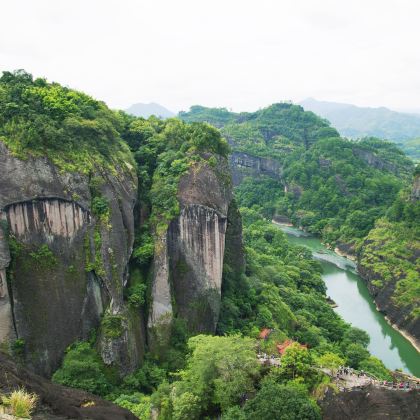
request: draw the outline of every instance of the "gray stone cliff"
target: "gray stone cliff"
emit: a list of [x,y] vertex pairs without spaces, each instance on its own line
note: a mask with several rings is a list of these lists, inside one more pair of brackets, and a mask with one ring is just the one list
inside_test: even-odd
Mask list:
[[149,314],[149,336],[152,342],[158,330],[169,324],[174,317],[183,318],[190,332],[215,332],[220,310],[222,277],[228,209],[233,198],[227,161],[220,159],[215,169],[205,163],[193,168],[181,178],[178,193],[178,198],[180,205],[180,214],[176,219],[172,220],[165,235],[156,246],[152,292],[152,307]]
[[[127,311],[123,301],[123,288],[127,281],[127,267],[132,249],[134,234],[133,210],[136,198],[137,177],[128,170],[117,166],[115,174],[99,172],[93,175],[99,182],[97,189],[108,204],[110,212],[108,224],[101,222],[92,213],[90,179],[89,175],[61,172],[45,157],[30,157],[25,160],[18,159],[12,155],[4,144],[0,142],[0,216],[2,222],[0,234],[0,340],[3,346],[17,338],[23,340],[25,363],[37,372],[49,377],[59,365],[67,346],[77,340],[87,338],[91,329],[98,327],[104,311],[125,316]],[[126,370],[134,369],[141,353],[142,343],[136,342],[136,336],[127,325],[122,336],[110,351],[100,346],[109,363],[116,362],[124,364]]]

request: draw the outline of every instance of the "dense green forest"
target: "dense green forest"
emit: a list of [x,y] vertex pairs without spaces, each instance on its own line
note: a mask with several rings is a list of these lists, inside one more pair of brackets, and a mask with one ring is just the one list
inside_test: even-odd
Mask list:
[[[384,217],[377,220],[374,228],[370,231],[360,249],[360,263],[362,268],[368,271],[372,279],[373,286],[378,289],[386,287],[388,283],[395,284],[395,291],[392,298],[393,303],[398,307],[405,309],[407,320],[420,319],[420,284],[419,280],[420,264],[419,256],[420,252],[420,200],[412,196],[412,188],[407,188],[401,191]],[[420,176],[420,168],[416,167],[415,183],[417,183]]]
[[[112,170],[120,167],[136,172],[139,184],[138,206],[146,216],[144,223],[137,227],[125,299],[132,310],[145,315],[150,304],[150,268],[157,237],[179,213],[177,194],[180,177],[189,170],[205,164],[214,167],[230,153],[230,147],[218,130],[202,121],[220,126],[233,149],[278,158],[283,165],[287,185],[301,188],[301,194],[284,193],[278,182],[270,178],[248,179],[237,190],[236,199],[241,215],[230,221],[240,230],[242,222],[245,264],[238,264],[238,249],[227,249],[224,260],[221,311],[216,335],[191,335],[180,318],[174,320],[169,344],[163,353],[146,352],[142,368],[124,377],[118,375],[116,367],[104,364],[95,345],[98,331],[92,331],[90,340],[77,342],[68,347],[62,366],[52,375],[55,382],[93,392],[129,409],[141,419],[150,419],[152,407],[159,410],[159,419],[192,419],[221,417],[225,419],[320,418],[320,410],[315,401],[327,388],[336,389],[329,377],[320,371],[320,366],[334,369],[343,364],[369,372],[381,379],[390,379],[390,374],[381,361],[368,354],[368,334],[344,322],[334,311],[327,300],[320,267],[306,248],[289,245],[284,234],[271,224],[271,216],[280,212],[332,243],[340,239],[356,243],[368,233],[378,218],[386,215],[388,222],[376,222],[380,236],[381,223],[393,223],[396,229],[408,229],[418,216],[418,208],[413,209],[402,191],[399,201],[394,199],[412,170],[410,162],[390,144],[370,138],[355,144],[341,138],[326,122],[294,105],[279,104],[251,114],[233,114],[223,109],[213,110],[197,107],[181,118],[163,121],[153,117],[146,120],[108,109],[106,105],[83,94],[22,72],[6,73],[0,78],[0,139],[19,158],[26,159],[31,155],[48,157],[63,171],[94,172],[95,167]],[[257,352],[276,354],[276,344],[288,339],[296,341],[284,352],[281,367],[268,368],[257,361]],[[368,153],[386,164],[383,170],[373,168],[364,162],[359,153]],[[108,211],[100,197],[93,197],[92,209],[99,217]],[[403,300],[414,293],[409,279],[401,286],[397,299]],[[104,317],[101,327],[111,336],[117,328],[112,317]],[[267,340],[257,339],[262,328],[273,329]],[[230,183],[229,174],[220,173],[220,182]]]
[[[407,185],[415,165],[394,144],[373,138],[366,138],[356,142],[340,138],[337,132],[324,120],[296,105],[280,103],[253,113],[233,114],[224,109],[217,109],[194,106],[189,113],[180,113],[180,117],[186,121],[208,121],[222,127],[221,132],[225,135],[234,151],[241,151],[249,154],[278,160],[283,168],[282,178],[276,185],[268,180],[246,180],[244,185],[239,187],[239,194],[247,196],[246,206],[256,203],[263,205],[267,218],[279,214],[288,216],[295,224],[321,236],[325,242],[334,245],[338,242],[344,242],[353,248],[360,243],[374,225],[375,220],[384,215],[403,185]],[[266,194],[262,183],[269,184],[270,193]],[[266,199],[261,203],[261,192]],[[280,193],[285,185],[286,194]]]

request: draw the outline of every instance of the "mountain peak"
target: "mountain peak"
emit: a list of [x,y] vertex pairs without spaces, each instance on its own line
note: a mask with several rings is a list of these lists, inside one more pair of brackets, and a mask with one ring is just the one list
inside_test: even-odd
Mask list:
[[132,105],[126,109],[126,112],[135,116],[147,118],[153,115],[162,119],[169,118],[175,116],[175,113],[169,110],[163,106],[159,104],[154,102],[148,103],[137,103]]

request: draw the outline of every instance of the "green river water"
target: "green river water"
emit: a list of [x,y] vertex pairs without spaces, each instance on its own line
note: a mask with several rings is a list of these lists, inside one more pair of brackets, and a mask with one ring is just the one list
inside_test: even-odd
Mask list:
[[364,282],[357,273],[355,265],[352,261],[338,255],[324,246],[319,239],[308,235],[300,230],[290,227],[277,225],[286,233],[290,242],[294,244],[304,246],[312,250],[314,258],[320,261],[324,271],[322,276],[327,287],[327,295],[333,299],[338,306],[335,310],[341,315],[343,319],[353,325],[366,331],[370,337],[369,351],[375,356],[382,360],[389,369],[401,369],[420,378],[420,354],[410,342],[396,330],[390,326],[381,313],[377,310]]

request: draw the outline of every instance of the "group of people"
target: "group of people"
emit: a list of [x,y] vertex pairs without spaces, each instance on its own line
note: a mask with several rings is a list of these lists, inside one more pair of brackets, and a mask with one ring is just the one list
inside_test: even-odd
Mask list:
[[360,372],[356,371],[350,367],[340,366],[336,374],[337,378],[343,375],[357,375],[357,377],[365,376],[365,373],[362,369]]
[[418,380],[416,383],[407,381],[403,382],[398,382],[384,381],[380,384],[383,386],[390,388],[404,390],[416,389],[420,389],[420,383]]

